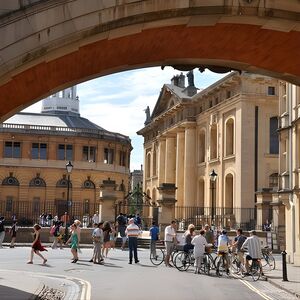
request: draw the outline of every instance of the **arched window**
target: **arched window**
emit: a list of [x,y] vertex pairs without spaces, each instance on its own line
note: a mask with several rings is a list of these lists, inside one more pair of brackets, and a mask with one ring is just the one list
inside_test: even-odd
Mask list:
[[84,188],[89,189],[95,189],[95,184],[89,179],[87,180],[85,180],[83,186]]
[[225,127],[226,132],[225,149],[226,150],[225,154],[226,156],[234,154],[234,121],[231,117],[229,120],[227,120]]
[[153,156],[152,171],[152,175],[155,176],[157,175],[157,156],[156,149],[154,146],[153,152]]
[[18,186],[20,185],[18,180],[13,176],[13,173],[10,173],[10,176],[6,177],[2,182],[2,185],[13,186]]
[[277,131],[278,129],[278,121],[277,117],[274,117],[270,118],[270,132],[269,130],[270,138],[270,154],[279,154],[279,136]]
[[199,189],[198,194],[197,206],[201,207],[202,208],[204,207],[205,191],[205,183],[204,179],[200,179],[199,182],[199,186],[198,184]]
[[270,175],[269,178],[269,187],[272,188],[277,188],[278,186],[278,173],[274,173]]
[[210,159],[216,159],[217,157],[217,126],[218,125],[214,124],[211,126],[210,133]]
[[199,135],[199,140],[198,138],[199,144],[199,148],[198,146],[199,152],[199,163],[205,162],[205,151],[206,147],[205,138],[205,132],[206,131],[202,130]]
[[234,189],[233,182],[233,175],[231,174],[227,174],[225,178],[225,210],[226,214],[232,214],[233,212],[233,193]]
[[46,187],[46,184],[44,180],[37,175],[37,176],[30,181],[29,184],[30,187]]
[[[68,180],[66,179],[66,175],[63,175],[63,178],[57,181],[56,186],[57,187],[67,187],[68,185]],[[72,183],[70,180],[70,185],[68,186],[72,187]]]
[[152,153],[148,152],[146,158],[146,177],[148,178],[150,177],[151,165],[151,154]]

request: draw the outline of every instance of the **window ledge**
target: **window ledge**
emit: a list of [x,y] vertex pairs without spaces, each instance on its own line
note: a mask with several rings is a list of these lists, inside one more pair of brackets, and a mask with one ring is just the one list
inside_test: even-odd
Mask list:
[[235,159],[235,154],[231,154],[229,155],[228,155],[224,157],[223,156],[223,160],[227,161],[225,160],[231,160]]

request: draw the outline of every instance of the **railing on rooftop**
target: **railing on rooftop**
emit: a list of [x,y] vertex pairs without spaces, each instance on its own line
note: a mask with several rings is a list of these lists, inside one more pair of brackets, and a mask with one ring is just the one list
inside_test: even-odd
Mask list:
[[116,140],[123,140],[130,141],[129,137],[118,133],[110,132],[105,130],[101,130],[85,128],[73,128],[58,126],[50,126],[36,125],[16,124],[6,123],[2,123],[0,126],[0,132],[15,132],[42,131],[46,131],[50,134],[66,134],[66,133],[74,135],[90,135],[95,136],[98,138],[102,138]]

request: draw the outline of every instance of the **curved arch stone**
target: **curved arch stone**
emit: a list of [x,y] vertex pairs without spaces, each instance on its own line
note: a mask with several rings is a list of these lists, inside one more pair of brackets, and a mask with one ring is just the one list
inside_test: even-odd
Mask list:
[[225,5],[223,0],[208,1],[167,1],[163,0],[149,1],[127,1],[88,0],[76,0],[72,1],[42,1],[0,17],[0,34],[2,38],[0,44],[0,103],[5,104],[0,106],[0,122],[21,109],[54,92],[89,79],[119,71],[151,66],[168,65],[183,69],[190,69],[194,67],[216,66],[227,67],[274,76],[300,85],[300,62],[299,58],[300,40],[300,4],[298,0],[284,1],[233,1]]

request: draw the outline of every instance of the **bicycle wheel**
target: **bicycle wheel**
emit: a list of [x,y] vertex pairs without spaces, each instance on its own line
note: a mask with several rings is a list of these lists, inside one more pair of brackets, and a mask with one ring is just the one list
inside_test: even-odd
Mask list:
[[191,263],[190,261],[190,257],[188,253],[181,251],[183,252],[178,252],[174,257],[174,264],[176,268],[180,271],[186,271],[189,267]]
[[215,259],[216,269],[216,275],[218,276],[222,276],[225,271],[225,265],[224,258],[223,256],[219,256]]
[[270,269],[270,270],[274,270],[276,265],[275,264],[275,259],[272,254],[269,253],[267,257],[267,264],[269,265]]
[[260,277],[261,272],[259,264],[257,261],[252,261],[252,263],[250,269],[250,273],[252,277],[253,281],[257,281]]
[[210,273],[211,268],[210,263],[210,261],[208,255],[204,255],[203,262],[203,272],[207,275],[211,274]]
[[150,254],[150,260],[152,263],[152,264],[157,266],[161,264],[162,264],[162,261],[163,263],[165,257],[164,252],[162,249],[156,249],[156,255]]
[[174,266],[175,266],[175,257],[179,252],[177,248],[175,247],[171,253],[170,260],[170,264]]

